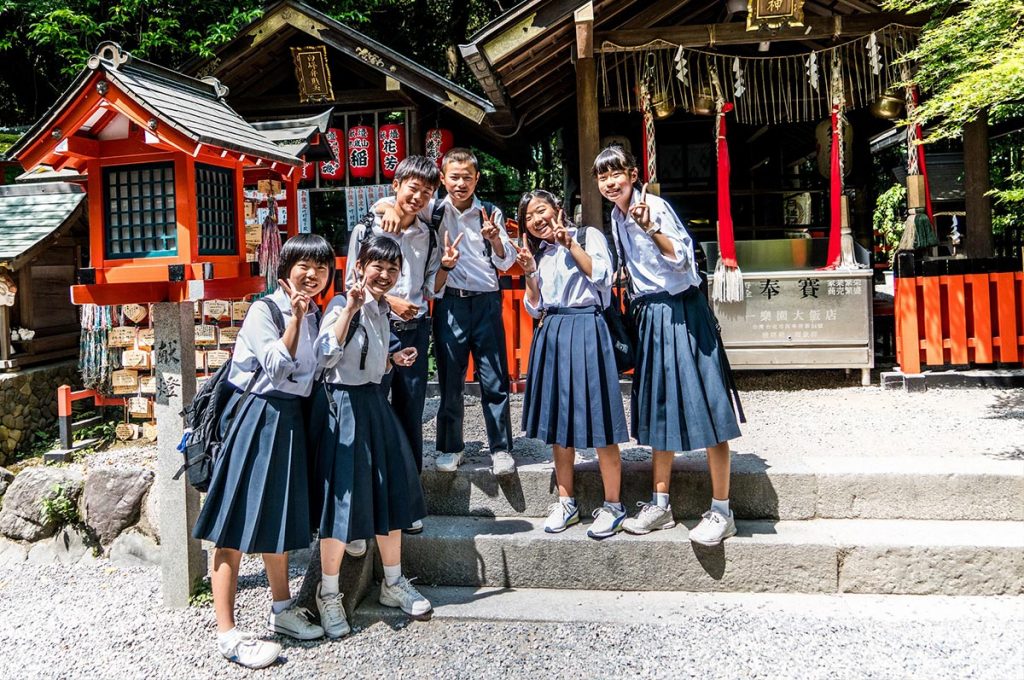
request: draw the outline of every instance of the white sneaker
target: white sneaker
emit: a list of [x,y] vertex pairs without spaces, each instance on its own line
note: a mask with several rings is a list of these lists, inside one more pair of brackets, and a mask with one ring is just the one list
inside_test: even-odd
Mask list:
[[276,615],[272,609],[268,619],[268,628],[271,632],[285,635],[300,640],[311,640],[323,637],[325,633],[322,627],[313,623],[311,613],[305,608],[292,604],[289,608]]
[[435,464],[438,471],[445,472],[455,472],[462,461],[463,456],[463,452],[458,452],[454,453],[445,453],[438,456]]
[[560,533],[573,524],[577,524],[580,520],[578,507],[576,503],[570,503],[559,500],[548,507],[548,516],[543,526],[546,533]]
[[343,637],[352,631],[347,621],[342,602],[343,594],[339,593],[326,595],[322,594],[322,583],[317,586],[315,599],[323,628],[327,637],[334,639]]
[[655,504],[640,502],[636,503],[641,509],[636,517],[626,519],[623,523],[623,529],[632,534],[643,535],[655,530],[668,529],[674,527],[676,523],[673,517],[671,506],[663,508]]
[[622,530],[622,526],[626,517],[625,511],[617,512],[608,506],[604,505],[594,510],[592,515],[595,519],[587,533],[590,538],[599,539],[603,539],[612,536]]
[[380,590],[379,601],[381,605],[400,608],[408,615],[414,617],[422,617],[431,612],[433,605],[412,585],[411,580],[403,576],[393,585],[388,585],[386,580],[382,582]]
[[418,534],[422,533],[423,529],[423,524],[422,520],[415,520],[411,525],[411,526],[403,530],[405,534],[412,535]]
[[346,555],[355,558],[361,558],[367,553],[367,541],[364,539],[357,539],[346,543],[345,550]]
[[218,641],[218,649],[225,658],[244,667],[255,669],[265,668],[278,660],[282,650],[281,645],[275,642],[261,640],[251,633],[239,633],[233,640],[226,645]]
[[505,451],[499,451],[492,454],[492,471],[495,476],[504,476],[513,474],[516,469],[515,460],[509,452]]
[[709,510],[703,514],[701,522],[689,532],[689,539],[693,542],[707,546],[717,546],[725,539],[735,535],[737,530],[734,519],[734,514],[731,510],[727,518],[717,511]]

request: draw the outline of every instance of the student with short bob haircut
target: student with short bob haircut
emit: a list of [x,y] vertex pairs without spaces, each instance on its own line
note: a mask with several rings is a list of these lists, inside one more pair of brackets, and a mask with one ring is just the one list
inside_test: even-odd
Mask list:
[[323,292],[334,273],[335,253],[327,241],[319,235],[301,234],[287,239],[280,253],[279,288],[250,307],[238,334],[227,380],[234,389],[224,409],[220,425],[222,452],[215,462],[207,496],[192,535],[214,543],[212,583],[220,652],[228,659],[246,667],[261,668],[276,661],[282,648],[276,643],[264,641],[235,628],[234,606],[240,560],[243,553],[262,553],[274,602],[268,620],[269,631],[305,640],[323,637],[323,629],[311,621],[310,612],[293,604],[288,583],[288,551],[305,548],[312,542],[306,433],[302,401],[311,394],[318,368],[314,347],[319,316],[313,298]]

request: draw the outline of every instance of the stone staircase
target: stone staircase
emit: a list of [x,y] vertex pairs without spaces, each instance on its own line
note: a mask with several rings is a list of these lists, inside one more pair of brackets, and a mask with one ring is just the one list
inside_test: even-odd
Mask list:
[[[454,475],[427,468],[422,476],[430,514],[422,534],[405,538],[403,552],[406,572],[433,586],[648,591],[1001,595],[1024,594],[1024,461],[971,458],[888,457],[830,458],[763,457],[747,454],[734,455],[732,495],[739,533],[715,549],[691,544],[686,535],[708,503],[711,488],[702,454],[676,457],[671,491],[679,527],[638,538],[624,534],[600,542],[587,538],[584,527],[574,527],[559,535],[545,534],[541,528],[546,509],[556,496],[551,464],[523,464],[515,476],[498,482],[483,464],[466,464]],[[596,462],[577,465],[576,494],[583,518],[603,500]],[[622,497],[628,508],[650,496],[650,464],[624,463]]]

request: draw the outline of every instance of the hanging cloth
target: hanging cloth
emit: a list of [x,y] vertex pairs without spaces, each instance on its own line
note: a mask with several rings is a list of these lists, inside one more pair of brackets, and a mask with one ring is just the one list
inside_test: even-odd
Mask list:
[[731,168],[726,133],[726,114],[734,109],[733,103],[719,101],[716,107],[715,135],[716,139],[717,173],[718,233],[719,256],[715,267],[713,299],[718,302],[741,302],[744,298],[744,286],[742,273],[738,265],[735,243],[734,228],[731,211],[730,172]]
[[840,107],[838,103],[832,105],[831,118],[830,181],[830,222],[828,248],[826,261],[829,268],[835,267],[838,263],[841,253],[842,205],[843,184],[841,154],[841,147],[842,143],[841,134],[842,121],[840,115]]

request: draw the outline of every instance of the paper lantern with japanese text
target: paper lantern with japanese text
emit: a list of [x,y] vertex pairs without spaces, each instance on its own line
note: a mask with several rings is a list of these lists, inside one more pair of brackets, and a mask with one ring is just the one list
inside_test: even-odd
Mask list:
[[[325,134],[329,146],[335,158],[331,160],[320,162],[320,172],[321,178],[333,180],[343,179],[345,175],[345,168],[343,161],[345,155],[343,131],[336,128],[329,128]],[[303,178],[306,178],[305,168],[303,174]]]
[[359,125],[348,128],[348,144],[347,148],[349,171],[352,178],[372,178],[375,174],[375,164],[376,156],[372,144],[375,138],[373,126]]
[[381,166],[381,173],[384,178],[393,179],[397,165],[406,157],[405,131],[403,124],[388,124],[380,127],[378,131],[379,149],[379,155]]
[[301,178],[303,180],[311,180],[315,178],[316,174],[315,163],[311,162],[307,162],[302,165]]
[[440,169],[443,157],[454,145],[454,135],[450,130],[434,128],[427,131],[425,141],[426,156],[435,162]]

